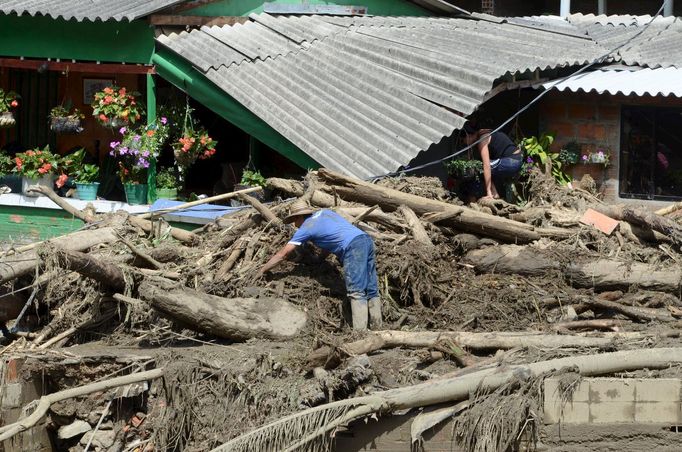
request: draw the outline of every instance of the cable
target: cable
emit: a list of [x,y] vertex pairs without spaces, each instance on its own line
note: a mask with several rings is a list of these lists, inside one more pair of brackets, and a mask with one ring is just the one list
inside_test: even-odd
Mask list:
[[434,165],[453,158],[471,149],[494,133],[497,132],[523,113],[536,103],[556,86],[580,74],[596,64],[600,63],[612,54],[630,43],[644,32],[662,12],[665,6],[667,0],[663,0],[661,7],[648,23],[645,24],[640,31],[635,34],[623,43],[612,49],[605,54],[595,59],[575,72],[559,79],[551,88],[543,91],[526,105],[511,116],[496,128],[489,133],[483,134],[479,139],[460,150],[452,154],[434,161],[429,162],[413,167],[403,168],[402,170],[371,177],[366,179],[373,181],[387,177],[397,176],[403,173],[412,172]]

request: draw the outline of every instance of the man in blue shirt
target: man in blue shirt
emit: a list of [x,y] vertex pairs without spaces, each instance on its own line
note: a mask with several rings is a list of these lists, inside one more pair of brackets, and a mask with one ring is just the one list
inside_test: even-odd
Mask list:
[[363,331],[369,326],[373,329],[379,329],[382,323],[381,310],[381,301],[379,295],[373,242],[368,235],[331,210],[313,211],[304,200],[298,200],[292,204],[289,215],[284,219],[285,223],[294,223],[298,229],[291,240],[274,255],[260,270],[261,275],[275,267],[299,246],[309,241],[322,249],[326,254],[335,253],[343,267],[346,287],[350,299],[353,323],[353,329]]

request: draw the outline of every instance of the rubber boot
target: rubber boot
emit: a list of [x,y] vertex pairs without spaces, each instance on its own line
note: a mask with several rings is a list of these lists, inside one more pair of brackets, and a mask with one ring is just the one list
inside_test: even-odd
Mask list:
[[368,301],[369,324],[369,328],[373,330],[378,330],[382,328],[382,305],[380,297],[374,297]]
[[353,325],[353,329],[357,331],[366,331],[368,327],[368,304],[366,299],[362,298],[357,298],[351,297],[350,302],[352,314]]

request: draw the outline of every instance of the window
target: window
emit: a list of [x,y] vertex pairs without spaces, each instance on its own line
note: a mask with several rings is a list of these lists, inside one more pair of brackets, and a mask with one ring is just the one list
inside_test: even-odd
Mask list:
[[623,107],[621,125],[620,181],[619,188],[621,197],[628,198],[672,200],[682,199],[682,109],[643,107]]

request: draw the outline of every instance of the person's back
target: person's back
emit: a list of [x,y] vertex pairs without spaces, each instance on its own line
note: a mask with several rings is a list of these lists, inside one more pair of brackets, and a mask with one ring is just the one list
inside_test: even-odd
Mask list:
[[343,263],[344,251],[353,239],[365,233],[338,214],[330,210],[321,210],[316,212],[306,219],[289,242],[294,245],[300,245],[308,241],[312,241],[316,245],[325,250],[335,254]]

